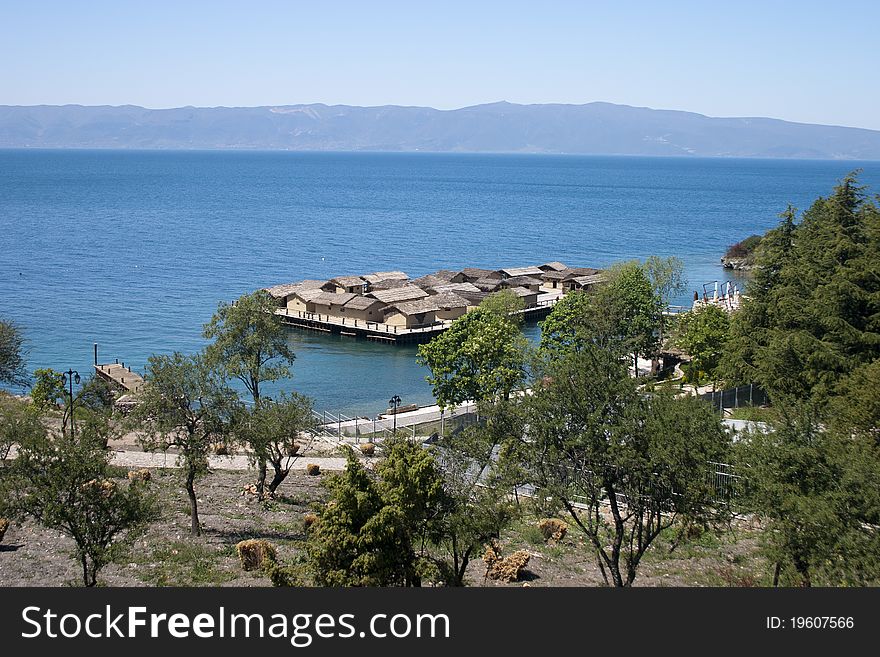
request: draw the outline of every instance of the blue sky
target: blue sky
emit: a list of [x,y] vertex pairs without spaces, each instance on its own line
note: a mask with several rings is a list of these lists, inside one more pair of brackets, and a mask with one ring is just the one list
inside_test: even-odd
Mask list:
[[880,39],[880,2],[742,0],[738,2],[542,1],[397,2],[373,1],[248,2],[74,1],[4,0],[0,9],[0,104],[135,104],[149,107],[274,105],[316,102],[367,105],[396,104],[451,108],[501,100],[524,103],[605,101],[658,108],[688,110],[715,116],[760,116],[880,129]]

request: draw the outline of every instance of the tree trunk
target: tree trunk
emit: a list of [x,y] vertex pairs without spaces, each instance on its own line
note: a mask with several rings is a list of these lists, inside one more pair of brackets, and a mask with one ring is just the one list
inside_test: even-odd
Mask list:
[[201,536],[200,525],[198,515],[197,500],[194,488],[195,472],[193,468],[190,468],[187,473],[186,484],[186,488],[190,501],[191,523],[191,534],[194,536]]
[[82,555],[80,559],[81,560],[83,581],[85,587],[90,587],[94,586],[94,578],[90,576],[90,572],[88,566],[88,561],[86,556]]
[[781,563],[777,561],[775,565],[773,580],[773,587],[778,587],[779,583],[781,568]]
[[258,478],[256,484],[256,488],[259,499],[263,499],[264,495],[267,475],[267,463],[265,459],[260,459],[258,463]]
[[272,480],[269,484],[268,489],[270,494],[274,494],[277,489],[286,478],[288,471],[285,471],[278,462],[273,462],[274,475]]

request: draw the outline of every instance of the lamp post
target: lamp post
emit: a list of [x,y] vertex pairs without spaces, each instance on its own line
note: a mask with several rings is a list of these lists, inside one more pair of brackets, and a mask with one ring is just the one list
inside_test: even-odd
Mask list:
[[81,381],[81,377],[77,371],[70,369],[62,375],[62,384],[69,384],[70,403],[69,407],[71,427],[71,438],[75,438],[74,413],[74,403],[73,386],[75,382],[78,386]]
[[393,435],[396,436],[397,416],[397,410],[400,405],[402,400],[398,395],[394,395],[389,401],[389,403],[393,410]]

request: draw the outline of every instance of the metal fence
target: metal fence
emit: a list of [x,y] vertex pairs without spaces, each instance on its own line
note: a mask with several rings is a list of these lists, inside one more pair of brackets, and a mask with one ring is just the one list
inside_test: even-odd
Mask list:
[[725,390],[705,393],[698,397],[710,403],[716,409],[720,412],[726,409],[731,409],[752,406],[761,406],[769,404],[769,398],[765,391],[755,384],[751,384]]

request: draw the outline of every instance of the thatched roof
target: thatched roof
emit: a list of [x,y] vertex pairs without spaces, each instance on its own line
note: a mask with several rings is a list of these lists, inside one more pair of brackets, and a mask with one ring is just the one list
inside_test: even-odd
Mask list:
[[434,297],[427,297],[427,298],[390,304],[385,309],[385,316],[397,312],[406,316],[422,314],[439,311],[440,307],[434,302]]
[[386,280],[381,280],[374,283],[370,283],[370,290],[389,290],[412,284],[408,279],[384,279]]
[[297,291],[292,293],[292,296],[296,296],[303,301],[307,302],[311,302],[317,297],[328,293],[320,289],[306,288],[302,288]]
[[500,272],[506,277],[529,276],[540,277],[543,273],[543,271],[537,267],[532,266],[528,267],[520,267],[501,269]]
[[429,294],[420,288],[413,285],[407,285],[402,287],[386,290],[376,290],[368,294],[372,297],[387,304],[414,300],[424,298]]
[[360,295],[356,295],[343,306],[347,309],[360,310],[366,310],[377,305],[382,305],[382,302],[376,299]]
[[477,268],[464,268],[457,274],[461,274],[469,280],[467,281],[474,281],[476,280],[490,277],[495,278],[501,278],[501,274],[499,272],[492,270]]
[[595,275],[601,272],[601,270],[594,268],[585,268],[571,268],[562,273],[566,274],[564,280],[570,280],[577,277],[584,276],[588,276]]
[[431,288],[429,291],[435,294],[439,294],[447,292],[452,292],[458,294],[467,292],[474,293],[481,293],[480,289],[472,283],[466,282],[460,283],[449,283]]
[[474,281],[473,283],[476,287],[482,290],[487,291],[493,291],[497,289],[501,286],[501,279],[489,278],[484,278]]
[[346,287],[363,286],[366,282],[362,276],[342,276],[333,278],[328,282],[334,283],[342,287]]
[[552,271],[545,271],[542,276],[542,279],[546,281],[557,280],[561,280],[565,279],[568,274],[566,270],[560,271],[550,270]]
[[321,292],[321,293],[309,300],[313,303],[321,305],[344,305],[359,295],[351,293],[343,293]]
[[509,290],[519,297],[523,297],[537,295],[537,292],[528,289],[524,287],[514,287]]
[[514,276],[503,281],[503,286],[510,287],[533,286],[540,286],[542,280],[528,276]]
[[437,307],[437,309],[447,310],[455,308],[465,308],[471,305],[468,300],[454,293],[446,292],[429,297],[428,300],[432,301]]
[[559,272],[565,270],[569,268],[563,263],[558,261],[552,261],[538,266],[538,268],[545,272],[554,271]]
[[381,281],[394,280],[408,280],[409,276],[405,273],[401,271],[387,271],[385,272],[374,272],[374,273],[361,276],[361,278],[370,283],[376,283]]
[[439,270],[431,275],[448,282],[458,273],[451,270],[447,270],[443,269],[444,270]]
[[429,274],[412,280],[411,283],[423,289],[428,289],[448,284],[448,280],[439,277],[433,274]]
[[576,277],[571,279],[576,283],[581,286],[585,286],[600,283],[605,281],[607,277],[602,273],[598,273],[596,274]]
[[269,294],[278,299],[285,298],[293,294],[304,290],[315,289],[319,289],[328,281],[310,280],[305,280],[297,282],[278,285],[268,288],[264,288]]

